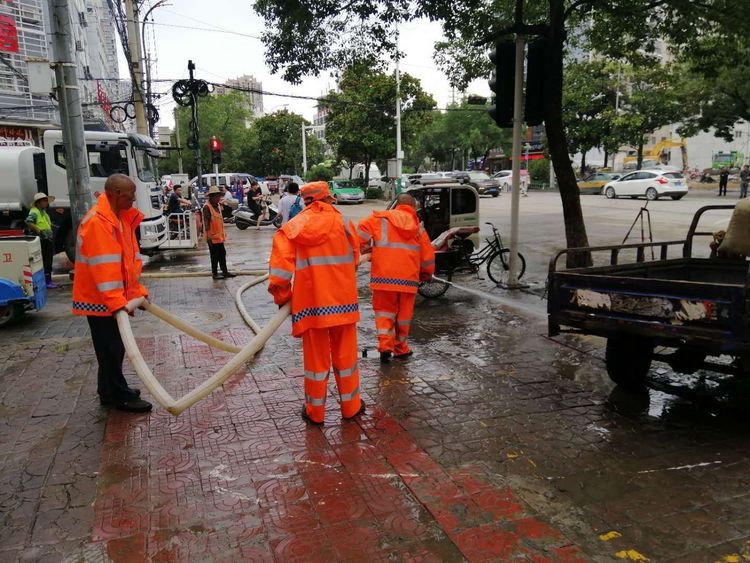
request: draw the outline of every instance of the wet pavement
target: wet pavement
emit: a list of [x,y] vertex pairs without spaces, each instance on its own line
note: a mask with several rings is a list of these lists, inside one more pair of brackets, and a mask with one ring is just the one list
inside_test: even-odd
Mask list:
[[[414,358],[382,367],[377,359],[373,318],[365,270],[360,273],[360,348],[370,352],[360,360],[362,390],[369,409],[358,421],[341,421],[332,394],[324,428],[306,426],[299,416],[302,400],[301,349],[287,322],[253,363],[205,400],[176,418],[157,407],[149,416],[104,410],[95,399],[95,364],[85,321],[68,316],[69,286],[53,295],[48,308],[1,332],[6,353],[0,359],[0,464],[1,560],[6,561],[238,561],[741,561],[750,559],[750,448],[747,438],[746,394],[710,400],[694,393],[683,398],[653,390],[646,395],[625,394],[609,383],[603,364],[601,339],[569,337],[548,339],[538,315],[518,316],[500,304],[454,289],[432,302],[418,298],[411,338]],[[181,271],[204,269],[205,250],[153,260],[148,269],[178,276],[146,280],[154,302],[220,337],[242,344],[250,338],[234,306],[234,293],[248,277],[226,281],[178,277]],[[133,323],[145,359],[172,395],[182,395],[216,371],[229,357],[180,334],[152,317],[140,313]],[[229,260],[238,271],[264,266],[272,232],[232,233]],[[245,293],[244,303],[261,324],[276,311],[262,285]],[[485,281],[467,277],[461,283],[542,311],[545,304],[535,295],[508,296]]]

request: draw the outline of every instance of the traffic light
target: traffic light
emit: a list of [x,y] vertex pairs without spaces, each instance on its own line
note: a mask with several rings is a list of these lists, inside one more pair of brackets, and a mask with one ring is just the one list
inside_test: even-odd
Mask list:
[[548,39],[540,38],[529,43],[528,50],[524,121],[531,126],[541,125],[545,117],[544,105],[546,90],[547,67]]
[[215,136],[211,136],[209,143],[209,148],[211,152],[212,156],[212,164],[217,165],[221,163],[221,156],[222,144],[220,140]]
[[515,68],[515,43],[511,41],[497,43],[489,56],[495,70],[489,82],[490,88],[494,94],[494,104],[488,111],[490,115],[497,125],[502,128],[510,128],[513,124],[513,115]]

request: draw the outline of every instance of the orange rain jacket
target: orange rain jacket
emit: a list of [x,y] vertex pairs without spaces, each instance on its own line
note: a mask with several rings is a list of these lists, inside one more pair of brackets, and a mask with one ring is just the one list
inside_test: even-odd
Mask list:
[[360,221],[357,232],[362,246],[372,244],[372,260],[370,285],[373,290],[382,290],[409,293],[416,293],[421,280],[427,280],[433,275],[435,267],[435,253],[428,236],[420,224],[415,210],[409,205],[399,205],[394,209],[389,211],[375,212],[369,217]]
[[136,207],[121,212],[119,218],[112,209],[106,195],[102,194],[81,222],[78,231],[77,240],[72,312],[77,315],[94,316],[110,316],[116,311],[125,307],[130,300],[148,295],[147,289],[138,281],[142,270],[142,260],[135,232],[144,216]]
[[321,201],[314,201],[275,234],[270,261],[269,290],[278,306],[292,300],[292,335],[299,336],[310,328],[324,328],[358,322],[359,318],[356,277],[356,269],[359,259],[359,246],[353,234],[353,225],[347,226],[339,211],[329,204]]
[[205,230],[206,241],[217,244],[222,243],[226,240],[226,235],[223,220],[222,209],[222,205],[218,203],[218,209],[214,208],[210,203],[206,202],[203,207],[208,209],[210,216],[210,222],[208,226],[209,228]]

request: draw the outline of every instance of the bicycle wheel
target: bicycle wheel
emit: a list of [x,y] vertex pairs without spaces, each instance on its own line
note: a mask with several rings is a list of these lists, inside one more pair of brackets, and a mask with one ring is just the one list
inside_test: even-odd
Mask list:
[[[449,288],[449,284],[438,280],[432,280],[427,282],[421,282],[418,288],[418,293],[424,297],[430,299],[439,297],[446,293]],[[444,276],[449,282],[452,277],[451,273]]]
[[[487,266],[487,273],[491,280],[496,284],[506,284],[508,280],[509,270],[510,251],[506,248],[491,257]],[[518,278],[519,280],[525,272],[526,263],[522,254],[520,252],[516,253],[520,263],[519,269]]]

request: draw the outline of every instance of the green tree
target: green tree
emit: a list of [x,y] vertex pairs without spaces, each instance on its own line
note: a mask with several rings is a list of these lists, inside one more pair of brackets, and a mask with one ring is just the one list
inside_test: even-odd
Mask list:
[[[257,119],[253,123],[247,134],[249,141],[243,154],[249,170],[258,175],[271,176],[277,176],[281,174],[302,174],[302,126],[311,124],[301,116],[284,109]],[[308,162],[320,162],[324,157],[324,147],[322,141],[311,135],[307,135],[306,142],[307,158]]]
[[569,154],[582,153],[581,168],[582,172],[586,166],[586,153],[593,148],[604,148],[607,155],[612,148],[614,110],[617,96],[616,79],[612,71],[613,65],[603,60],[577,61],[567,64],[564,70],[563,116],[568,143]]
[[[326,139],[338,157],[351,163],[362,163],[365,167],[365,183],[369,182],[369,169],[372,162],[383,164],[395,155],[396,145],[395,114],[396,84],[395,77],[374,69],[372,64],[360,61],[349,66],[343,73],[339,82],[339,92],[329,92],[322,105],[329,110],[326,120]],[[434,99],[422,89],[419,80],[405,73],[401,77],[399,93],[402,107],[401,129],[402,145],[408,146],[416,141],[419,134],[432,120],[432,110],[436,105]]]
[[[566,48],[580,30],[598,52],[616,59],[631,55],[641,49],[652,51],[658,39],[665,38],[677,46],[693,41],[707,30],[716,30],[720,37],[744,32],[735,0],[548,0],[544,2],[525,2],[521,0],[425,0],[415,5],[411,0],[333,0],[290,4],[285,0],[254,0],[254,8],[266,21],[264,40],[267,61],[274,72],[279,72],[289,81],[298,82],[302,76],[341,66],[340,62],[362,54],[372,57],[395,52],[396,23],[425,17],[442,23],[447,41],[440,45],[437,62],[448,74],[451,84],[463,90],[472,79],[489,75],[486,46],[499,37],[507,37],[516,31],[528,36],[543,35],[548,38],[544,117],[550,154],[560,188],[568,247],[588,246],[577,183],[570,159],[563,117],[563,65]],[[590,255],[570,253],[569,265],[590,263]],[[515,21],[521,7],[524,22]]]
[[684,136],[691,136],[702,130],[707,131],[711,128],[715,128],[715,135],[731,142],[734,137],[735,124],[741,120],[750,121],[750,83],[746,78],[750,73],[750,36],[745,34],[729,39],[716,34],[704,34],[685,50],[681,54],[680,59],[687,67],[690,75],[685,87],[696,94],[698,108],[694,115],[687,119],[679,132]]
[[[208,145],[211,136],[216,135],[223,143],[221,170],[232,171],[245,171],[247,163],[243,156],[247,148],[249,140],[246,123],[251,119],[252,113],[247,98],[237,91],[227,94],[210,96],[199,100],[199,122],[201,157],[204,174],[211,170],[211,156]],[[187,134],[191,118],[191,109],[180,107],[177,111],[177,118],[181,135],[180,144],[183,148],[182,152],[184,169],[195,175],[195,162],[194,151],[187,149]],[[170,151],[168,157],[160,161],[160,172],[164,174],[177,172],[177,151]]]
[[637,170],[643,166],[643,148],[646,136],[661,127],[684,119],[694,113],[690,97],[682,87],[682,80],[677,69],[657,64],[651,66],[626,66],[623,70],[623,79],[627,87],[621,96],[619,110],[613,120],[613,128],[616,137],[620,138],[637,149]]
[[501,148],[509,153],[511,146],[511,131],[498,128],[489,116],[485,108],[463,101],[449,106],[446,111],[436,115],[430,127],[426,129],[422,135],[418,154],[428,156],[441,168],[451,170],[458,168],[465,168],[469,159],[477,160],[486,157],[490,150]]
[[323,164],[316,164],[309,168],[305,180],[309,182],[316,181],[328,181],[332,180],[335,174],[333,168],[330,167]]

